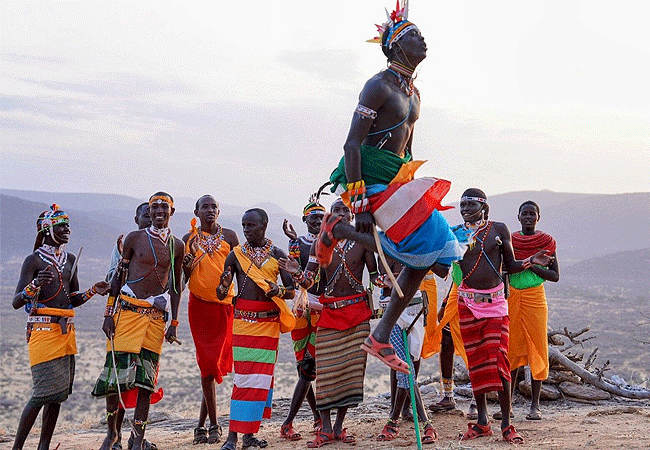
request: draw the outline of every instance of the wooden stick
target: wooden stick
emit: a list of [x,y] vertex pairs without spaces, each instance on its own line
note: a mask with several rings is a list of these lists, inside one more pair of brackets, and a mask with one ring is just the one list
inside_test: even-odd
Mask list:
[[389,278],[393,285],[393,289],[395,289],[400,299],[404,299],[404,295],[392,272],[392,270],[389,266],[387,262],[384,254],[376,227],[373,226],[373,234],[375,242],[377,248],[377,252],[380,258],[380,260]]

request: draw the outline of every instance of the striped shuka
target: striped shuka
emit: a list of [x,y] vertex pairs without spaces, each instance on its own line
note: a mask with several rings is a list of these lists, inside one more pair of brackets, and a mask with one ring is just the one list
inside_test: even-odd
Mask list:
[[[229,427],[230,431],[240,433],[256,433],[259,429],[262,418],[270,418],[273,392],[274,374],[280,331],[279,316],[266,319],[247,320],[239,319],[235,311],[232,337],[234,368],[233,388],[230,407],[230,420]],[[236,304],[236,310],[253,311],[277,310],[274,303],[248,300],[240,298]]]
[[492,391],[503,391],[503,379],[510,382],[511,378],[509,361],[507,356],[509,345],[509,316],[476,319],[470,310],[463,301],[458,301],[458,308],[460,324],[460,329],[467,358],[468,370],[474,394],[480,394]]
[[354,407],[363,401],[363,390],[367,353],[359,347],[370,333],[369,319],[347,330],[337,330],[319,327],[316,336],[316,397],[317,409],[326,410],[344,407]]

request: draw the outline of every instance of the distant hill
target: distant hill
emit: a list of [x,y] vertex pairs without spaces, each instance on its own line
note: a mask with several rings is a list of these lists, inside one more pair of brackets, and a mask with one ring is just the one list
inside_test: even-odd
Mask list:
[[638,291],[638,295],[647,297],[647,293],[650,288],[650,248],[620,252],[590,259],[561,269],[561,277],[564,283],[569,283],[575,285],[597,286],[620,287]]
[[[650,247],[650,233],[643,231],[650,220],[650,193],[609,194],[584,194],[556,193],[549,191],[524,191],[491,196],[488,200],[490,207],[490,219],[505,222],[512,232],[521,228],[517,216],[519,204],[531,199],[540,205],[541,217],[538,228],[553,235],[558,243],[558,254],[561,264],[569,264],[607,254]],[[458,224],[461,220],[458,208],[443,212],[451,224]]]

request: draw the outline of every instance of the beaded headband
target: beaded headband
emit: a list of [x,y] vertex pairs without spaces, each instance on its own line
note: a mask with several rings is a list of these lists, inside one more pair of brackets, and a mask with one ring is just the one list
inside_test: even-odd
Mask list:
[[480,197],[463,196],[462,198],[461,196],[461,202],[462,200],[469,201],[476,201],[482,203],[487,203],[487,199]]
[[158,196],[154,196],[149,199],[149,204],[150,206],[155,203],[157,204],[166,203],[168,204],[171,209],[173,206],[173,201],[170,196],[160,195],[156,195]]
[[326,211],[325,207],[324,207],[318,203],[312,202],[310,202],[304,207],[303,212],[303,216],[305,217],[311,215],[319,214],[320,215],[324,215]]
[[408,0],[404,0],[404,5],[400,6],[400,0],[397,0],[395,9],[390,15],[386,9],[387,20],[388,20],[381,25],[376,24],[379,35],[376,37],[367,41],[373,43],[382,43],[384,35],[388,32],[384,45],[389,49],[407,33],[412,30],[418,28],[415,24],[407,20],[408,14]]
[[44,232],[50,229],[56,225],[65,223],[69,223],[69,216],[64,211],[60,210],[60,206],[56,204],[52,204],[49,211],[45,212],[44,217],[37,219],[37,232]]

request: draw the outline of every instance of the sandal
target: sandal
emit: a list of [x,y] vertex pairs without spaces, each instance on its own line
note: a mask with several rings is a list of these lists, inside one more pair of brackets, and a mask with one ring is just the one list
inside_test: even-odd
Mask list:
[[335,435],[335,438],[340,441],[347,444],[352,444],[356,443],[356,439],[355,436],[347,434],[347,428],[343,428],[345,429],[342,429],[341,433],[337,435]]
[[386,441],[390,441],[398,437],[399,433],[399,427],[398,423],[389,420],[385,425],[381,433],[377,436],[377,440],[382,442]]
[[433,443],[438,440],[438,436],[437,432],[433,426],[432,424],[427,422],[424,428],[424,433],[421,439],[422,444],[428,444]]
[[[326,267],[331,264],[333,252],[338,240],[334,238],[333,229],[336,224],[342,220],[342,216],[334,216],[330,213],[327,213],[323,218],[322,223],[316,242],[316,255],[318,262],[321,267]],[[326,236],[330,240],[330,244],[325,244],[323,237]]]
[[333,433],[326,433],[321,430],[317,433],[316,438],[312,441],[307,442],[307,448],[318,448],[324,445],[332,444],[336,439]]
[[465,441],[466,440],[470,440],[475,439],[481,437],[487,437],[493,435],[489,422],[487,425],[481,425],[477,423],[473,423],[469,422],[468,425],[468,430],[462,435],[461,440]]
[[313,428],[312,433],[315,434],[316,434],[322,430],[322,419],[320,418],[316,420],[315,420],[313,424]]
[[514,444],[523,444],[524,440],[522,436],[518,434],[513,425],[511,425],[506,428],[502,430],[503,440],[509,443]]
[[453,397],[446,396],[436,403],[429,405],[428,409],[433,412],[437,413],[440,412],[444,412],[456,409],[456,403]]
[[195,428],[194,429],[194,433],[193,444],[198,444],[207,443],[208,441],[208,436],[207,434],[208,430],[204,427],[197,427]]
[[368,353],[378,358],[392,369],[407,374],[409,373],[409,366],[397,356],[392,345],[388,343],[386,344],[379,342],[370,334],[360,347],[362,349]]
[[531,410],[526,416],[526,420],[537,421],[542,420],[542,414],[540,410],[538,409],[534,410]]
[[121,439],[117,439],[119,440],[115,442],[112,447],[112,450],[122,450],[123,448],[121,443]]
[[[143,439],[142,444],[141,446],[142,450],[158,450],[156,444],[150,442],[145,439]],[[127,443],[127,450],[131,450],[133,446],[134,438],[133,434],[131,434]]]
[[226,441],[221,448],[221,450],[236,450],[236,444],[233,443],[229,441]]
[[245,435],[242,440],[242,450],[252,447],[266,448],[268,445],[267,441],[262,439],[262,440],[258,439],[254,436],[247,437]]
[[301,434],[295,431],[292,426],[292,423],[287,423],[289,424],[282,425],[280,431],[281,435],[290,441],[294,441],[302,439],[301,438]]
[[218,424],[215,424],[211,425],[208,431],[209,435],[208,440],[207,438],[207,443],[210,444],[218,443],[223,433],[222,427]]

